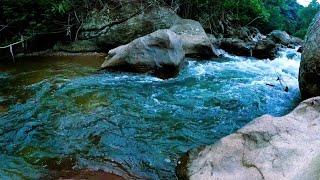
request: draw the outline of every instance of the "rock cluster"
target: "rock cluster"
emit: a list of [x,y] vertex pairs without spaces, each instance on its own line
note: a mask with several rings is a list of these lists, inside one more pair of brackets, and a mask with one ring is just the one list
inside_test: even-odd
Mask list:
[[[171,10],[163,8],[159,9],[149,11],[152,15],[144,14],[144,16],[133,17],[137,22],[132,24],[137,24],[142,23],[146,17],[150,17],[149,22],[152,22],[154,29],[165,27],[165,28],[146,35],[142,36],[133,32],[131,28],[126,25],[127,30],[130,35],[128,39],[121,38],[121,42],[110,41],[110,39],[106,40],[106,42],[114,42],[114,44],[119,44],[124,43],[132,39],[132,41],[125,45],[123,45],[109,51],[108,56],[101,67],[104,69],[125,71],[143,73],[151,73],[161,78],[167,78],[174,77],[179,71],[185,57],[189,57],[203,59],[209,59],[220,56],[214,47],[200,23],[196,21],[187,19],[183,19],[175,15],[170,14]],[[116,34],[110,35],[107,33],[100,36],[98,39],[105,38],[111,36],[117,36]],[[133,39],[134,36],[138,39]],[[148,30],[143,33],[149,32]],[[160,16],[164,16],[161,19]],[[132,19],[127,20],[131,21]]]
[[[133,2],[123,4],[117,9],[112,9],[108,8],[97,11],[92,11],[84,21],[79,31],[78,41],[67,44],[57,44],[53,50],[59,51],[79,53],[84,52],[110,52],[101,68],[108,69],[126,71],[130,71],[142,73],[149,72],[163,78],[173,77],[178,72],[181,65],[181,54],[184,54],[183,58],[187,57],[206,60],[218,57],[221,53],[217,49],[222,49],[229,53],[241,56],[255,57],[259,59],[273,59],[277,56],[278,42],[285,46],[292,46],[300,43],[298,40],[281,31],[275,31],[266,37],[261,34],[258,29],[251,27],[244,27],[237,29],[230,29],[228,35],[216,38],[212,35],[208,36],[199,22],[193,20],[181,18],[173,11],[169,8],[142,4]],[[174,33],[181,41],[183,52],[175,45],[169,46],[163,46],[164,42],[168,44],[172,43],[171,39],[167,39],[162,35],[156,30],[165,30],[170,30],[170,34]],[[178,52],[179,58],[173,61],[174,56],[171,57],[171,51]],[[159,36],[159,41],[152,39],[152,37]],[[162,59],[155,60],[152,56]],[[166,62],[160,64],[157,62]]]
[[262,35],[257,28],[251,28],[243,27],[235,31],[229,37],[223,38],[217,40],[220,48],[226,51],[226,52],[240,56],[254,57],[260,59],[275,59],[277,55],[277,52],[280,47],[287,47],[294,48],[299,45],[302,45],[302,41],[298,38],[290,36],[286,32],[277,30],[273,31],[267,36]]

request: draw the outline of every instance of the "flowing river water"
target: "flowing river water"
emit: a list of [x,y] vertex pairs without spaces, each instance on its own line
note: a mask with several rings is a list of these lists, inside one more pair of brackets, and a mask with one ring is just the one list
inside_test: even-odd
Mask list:
[[[0,179],[33,179],[49,176],[51,172],[78,169],[102,170],[127,175],[134,178],[161,179],[175,179],[174,169],[179,157],[188,150],[203,145],[212,144],[222,137],[230,134],[255,118],[267,113],[276,116],[281,116],[292,110],[300,100],[297,77],[301,54],[293,50],[286,49],[281,52],[280,57],[273,61],[265,61],[227,55],[214,61],[189,61],[177,77],[169,80],[163,80],[150,76],[125,73],[97,73],[97,69],[104,59],[95,57],[43,58],[27,58],[19,60],[16,64],[0,64]],[[288,92],[284,91],[285,85],[289,88]]]

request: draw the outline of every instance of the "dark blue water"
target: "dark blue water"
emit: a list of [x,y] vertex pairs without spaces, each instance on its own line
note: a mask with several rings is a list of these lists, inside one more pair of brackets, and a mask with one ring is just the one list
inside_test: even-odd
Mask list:
[[[296,106],[300,98],[297,79],[300,55],[293,51],[286,50],[279,58],[272,62],[228,56],[214,61],[189,62],[177,78],[166,80],[162,80],[150,76],[121,73],[109,73],[101,74],[95,72],[102,60],[91,58],[85,59],[47,58],[27,59],[21,60],[15,65],[0,65],[0,179],[11,179],[38,178],[46,176],[52,172],[71,169],[83,169],[102,170],[119,174],[128,174],[133,177],[156,179],[175,179],[174,170],[178,158],[189,149],[202,145],[211,144],[220,138],[233,132],[258,116],[268,113],[277,116],[284,115]],[[289,92],[283,91],[284,86],[289,86]],[[276,80],[281,77],[282,85]],[[290,58],[285,57],[291,54]]]

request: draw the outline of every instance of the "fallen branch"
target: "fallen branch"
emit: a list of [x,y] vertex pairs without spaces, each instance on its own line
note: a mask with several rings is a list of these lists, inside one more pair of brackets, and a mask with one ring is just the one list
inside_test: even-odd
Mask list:
[[9,26],[7,25],[0,25],[1,29],[0,28],[0,32]]
[[14,46],[18,44],[22,43],[22,47],[24,47],[24,46],[23,42],[31,38],[26,38],[26,39],[22,36],[21,35],[21,40],[17,42],[4,46],[0,47],[0,49],[4,49],[9,48],[10,53],[12,57],[13,62],[15,62],[15,57],[13,49],[13,45]]
[[246,25],[244,26],[246,27],[253,23],[255,21],[264,17],[261,16],[259,16],[255,18]]
[[13,46],[21,43],[25,41],[26,40],[21,40],[19,41],[5,46],[0,47],[0,49],[4,49],[9,48]]

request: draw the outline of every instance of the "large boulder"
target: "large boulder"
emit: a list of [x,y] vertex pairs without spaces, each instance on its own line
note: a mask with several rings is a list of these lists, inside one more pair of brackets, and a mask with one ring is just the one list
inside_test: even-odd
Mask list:
[[220,41],[220,48],[224,50],[229,53],[240,56],[251,56],[252,52],[252,47],[253,49],[254,44],[250,42],[249,43],[237,38],[225,38]]
[[199,22],[192,20],[186,19],[182,19],[171,27],[170,30],[174,31],[176,33],[181,37],[186,57],[197,58],[207,58],[218,57],[219,54],[216,51],[211,42],[205,31]]
[[178,163],[177,172],[179,179],[189,179],[200,180],[204,179],[219,180],[233,180],[264,179],[268,180],[277,179],[301,179],[316,180],[320,179],[320,100],[320,96],[303,102],[294,110],[288,115],[281,117],[274,117],[267,115],[258,118],[235,133],[228,136],[213,145],[192,150]]
[[318,96],[320,95],[320,30],[319,25],[320,17],[320,13],[318,13],[315,18],[309,29],[308,33],[307,33],[304,46],[303,45],[302,60],[300,66],[299,80],[299,84],[302,97],[303,98],[307,98],[311,97]]
[[[200,23],[194,20],[182,19],[171,9],[154,5],[149,5],[146,3],[138,3],[126,0],[124,0],[123,4],[114,8],[107,8],[97,11],[92,11],[84,21],[79,31],[78,41],[68,44],[56,45],[55,50],[59,50],[71,52],[85,52],[97,50],[98,51],[107,51],[113,48],[129,43],[135,39],[146,35],[160,29],[170,29],[181,36],[184,49],[187,57],[200,58],[210,58],[217,57],[218,54],[211,44],[209,39]],[[83,46],[89,42],[90,46]]]
[[271,60],[276,58],[277,52],[277,47],[275,43],[270,39],[268,38],[264,38],[266,39],[258,40],[258,41],[255,45],[252,51],[252,56],[253,56],[259,59],[271,59]]
[[180,36],[170,30],[159,30],[155,32],[137,39],[126,45],[124,45],[109,51],[109,53],[105,61],[101,67],[104,69],[118,70],[125,71],[143,73],[151,73],[161,78],[169,78],[175,76],[179,71],[179,69],[183,62],[185,56]]
[[[229,53],[240,56],[250,56],[254,57],[258,59],[270,59],[272,60],[276,58],[277,52],[278,49],[276,44],[270,37],[266,37],[260,33],[258,29],[251,27],[243,27],[235,29],[234,29],[231,34],[228,35],[232,37],[227,38],[223,38],[219,40],[218,46],[222,49]],[[213,39],[212,42],[213,43],[218,40]]]
[[278,30],[275,30],[273,31],[267,36],[275,42],[283,45],[288,46],[291,42],[291,37],[287,32]]
[[269,38],[275,42],[279,44],[281,44],[288,47],[300,45],[304,44],[302,43],[304,42],[300,39],[296,37],[290,36],[287,32],[278,30],[275,30],[268,34],[268,38]]
[[[126,44],[132,41],[137,38],[151,33],[159,29],[165,29],[169,28],[173,25],[182,19],[174,12],[171,9],[162,7],[146,7],[142,9],[137,7],[133,4],[131,5],[124,6],[113,13],[109,12],[95,12],[92,16],[88,18],[84,24],[80,34],[80,39],[96,39],[98,46],[109,47],[114,47]],[[123,11],[130,11],[126,13],[128,14],[119,13]]]
[[[54,50],[58,51],[77,52],[90,52],[94,50],[106,52],[116,47],[129,43],[135,39],[151,33],[159,29],[168,29],[182,19],[174,11],[169,8],[152,5],[145,3],[141,3],[138,1],[122,0],[120,5],[112,1],[108,2],[104,9],[96,10],[92,10],[83,21],[77,33],[77,40],[74,42],[56,45]],[[89,42],[92,46],[82,46]]]

